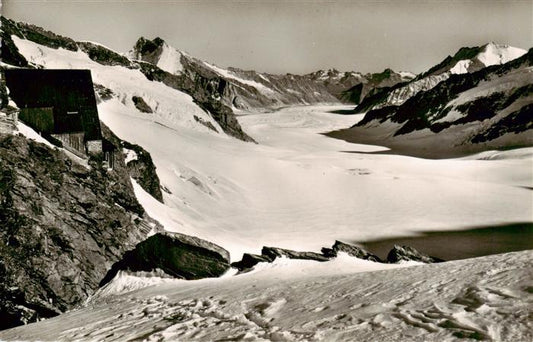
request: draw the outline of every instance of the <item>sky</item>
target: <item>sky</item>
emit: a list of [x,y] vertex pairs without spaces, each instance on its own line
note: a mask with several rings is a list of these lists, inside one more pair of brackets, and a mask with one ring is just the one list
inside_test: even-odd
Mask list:
[[2,14],[14,20],[28,22],[77,40],[88,40],[98,42],[120,52],[128,52],[140,36],[152,39],[159,36],[171,46],[222,67],[230,66],[278,74],[290,73],[301,74],[323,69],[335,68],[342,71],[378,72],[388,67],[398,71],[423,72],[463,46],[479,46],[492,41],[526,49],[533,47],[533,0],[517,1],[393,1],[344,1],[340,0],[318,1],[277,1],[243,0],[239,1],[135,0],[112,1],[94,0],[87,1],[73,0],[0,0],[3,4]]

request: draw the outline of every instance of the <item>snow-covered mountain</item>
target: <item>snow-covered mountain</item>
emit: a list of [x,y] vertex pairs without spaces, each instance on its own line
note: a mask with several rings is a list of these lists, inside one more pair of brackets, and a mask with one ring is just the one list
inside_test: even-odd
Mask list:
[[305,76],[317,82],[322,83],[328,90],[328,91],[345,103],[358,103],[368,95],[372,94],[379,89],[393,86],[400,83],[404,83],[413,79],[417,75],[407,72],[396,72],[390,69],[386,69],[380,73],[369,73],[364,75],[357,72],[340,72],[335,69],[326,70],[320,70]]
[[527,51],[522,49],[513,47],[506,45],[491,43],[482,46],[470,48],[462,48],[453,56],[449,56],[440,63],[405,84],[386,89],[372,97],[368,98],[357,107],[357,111],[362,113],[372,109],[377,109],[392,105],[397,106],[402,104],[420,91],[426,91],[431,89],[441,82],[447,79],[452,75],[471,73],[493,65],[501,65],[524,55]]
[[[398,149],[410,149],[417,155],[449,156],[495,148],[504,148],[508,146],[530,146],[533,142],[533,49],[518,58],[512,59],[517,53],[507,55],[502,52],[487,57],[486,51],[495,51],[493,45],[487,45],[476,58],[492,63],[513,59],[503,65],[498,64],[481,69],[477,72],[448,75],[430,90],[421,91],[398,106],[389,106],[367,112],[363,120],[351,129],[332,134],[359,142],[380,143]],[[363,132],[367,136],[374,136],[368,141],[358,132]],[[423,77],[420,81],[439,76],[430,75]],[[494,58],[497,54],[500,58]]]

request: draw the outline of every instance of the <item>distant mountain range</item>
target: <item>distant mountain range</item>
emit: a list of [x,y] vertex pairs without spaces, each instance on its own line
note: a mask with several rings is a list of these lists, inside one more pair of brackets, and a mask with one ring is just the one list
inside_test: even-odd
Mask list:
[[380,73],[362,75],[357,72],[341,72],[335,69],[321,70],[305,75],[295,75],[291,74],[279,75],[242,70],[237,68],[229,68],[225,69],[193,57],[168,45],[163,39],[157,38],[150,40],[141,37],[127,56],[133,60],[139,60],[150,63],[172,74],[187,74],[191,68],[199,68],[210,71],[223,79],[228,83],[221,93],[223,103],[237,109],[267,109],[296,104],[310,104],[323,102],[336,103],[340,101],[344,103],[359,103],[367,94],[371,94],[376,89],[387,87],[409,81],[414,78],[415,74],[404,72],[398,73],[388,69]]
[[491,43],[477,47],[466,47],[462,48],[453,56],[446,57],[443,61],[421,74],[413,78],[408,82],[404,84],[398,83],[394,84],[387,88],[383,87],[378,91],[364,99],[357,108],[358,112],[362,113],[372,109],[376,109],[391,105],[401,105],[408,99],[421,91],[426,91],[431,89],[439,83],[447,79],[452,75],[471,73],[482,69],[489,66],[504,64],[525,54],[526,50],[493,43]]

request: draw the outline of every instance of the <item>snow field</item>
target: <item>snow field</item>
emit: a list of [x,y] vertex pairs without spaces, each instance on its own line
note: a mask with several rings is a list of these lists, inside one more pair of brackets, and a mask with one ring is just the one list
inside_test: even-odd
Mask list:
[[[202,340],[305,341],[456,341],[460,339],[466,341],[527,341],[533,338],[530,319],[532,312],[533,298],[531,294],[532,250],[445,263],[352,274],[354,264],[336,260],[326,263],[296,260],[294,264],[282,259],[279,265],[267,265],[259,272],[215,279],[207,279],[195,281],[167,280],[158,285],[111,296],[95,296],[84,308],[41,322],[0,332],[0,338],[7,340],[95,340],[118,341],[140,339],[151,341]],[[132,282],[122,275],[112,282]],[[355,263],[374,264],[359,259]]]

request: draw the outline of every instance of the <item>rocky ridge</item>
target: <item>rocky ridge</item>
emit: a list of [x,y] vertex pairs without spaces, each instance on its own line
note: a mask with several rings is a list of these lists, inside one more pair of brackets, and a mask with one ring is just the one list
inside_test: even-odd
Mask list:
[[298,251],[274,247],[263,247],[260,255],[245,253],[240,261],[232,263],[231,266],[238,269],[241,272],[246,272],[252,269],[256,264],[264,262],[271,263],[277,258],[282,258],[306,260],[310,260],[320,262],[325,262],[337,257],[339,253],[345,253],[352,257],[380,263],[395,263],[407,261],[413,261],[425,263],[430,263],[441,262],[444,260],[423,254],[412,247],[395,245],[389,253],[387,260],[383,261],[377,256],[357,246],[343,242],[337,240],[331,248],[322,248],[321,253],[312,252]]

